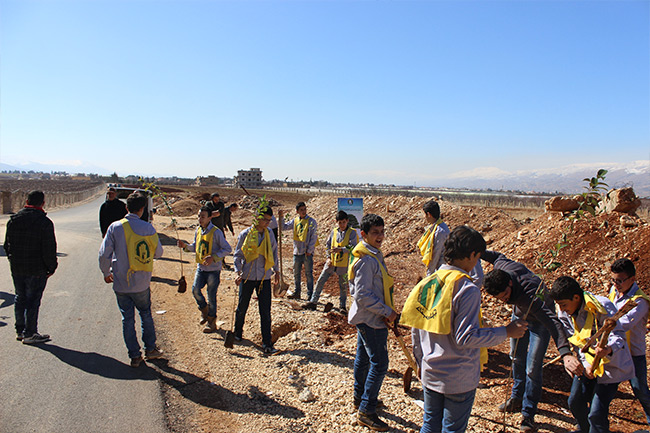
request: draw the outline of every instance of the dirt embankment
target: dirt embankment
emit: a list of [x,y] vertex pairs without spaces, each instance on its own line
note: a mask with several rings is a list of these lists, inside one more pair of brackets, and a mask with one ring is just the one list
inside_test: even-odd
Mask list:
[[[170,360],[156,366],[162,380],[168,407],[168,420],[173,431],[238,432],[361,432],[368,431],[355,425],[352,404],[352,368],[356,345],[355,331],[339,313],[322,313],[323,303],[338,301],[338,287],[334,278],[327,282],[318,312],[301,310],[301,303],[278,300],[273,301],[273,338],[280,354],[265,357],[260,352],[261,339],[256,301],[252,301],[247,315],[243,341],[231,350],[224,348],[224,334],[231,326],[236,297],[233,273],[226,270],[222,271],[218,297],[218,316],[222,330],[216,334],[203,334],[198,323],[198,310],[190,293],[176,294],[176,282],[180,274],[179,251],[174,245],[177,231],[169,225],[170,219],[160,211],[155,221],[165,247],[164,259],[157,262],[153,286],[155,309],[166,312],[155,316],[162,344]],[[650,287],[650,226],[639,219],[636,227],[623,227],[618,215],[606,215],[579,221],[557,259],[563,265],[553,274],[542,274],[548,283],[563,274],[573,275],[586,289],[602,294],[609,276],[608,266],[617,257],[630,257],[637,265],[639,285]],[[558,215],[533,213],[535,219],[515,219],[502,210],[463,206],[441,201],[442,217],[451,228],[465,223],[482,232],[490,248],[502,252],[536,270],[537,255],[549,250],[562,236],[569,224]],[[389,271],[396,280],[396,304],[400,309],[409,291],[425,272],[415,245],[424,229],[421,207],[426,198],[383,197],[364,197],[364,211],[380,214],[386,222],[386,237],[382,248]],[[415,402],[422,399],[422,389],[415,379],[410,394],[402,392],[402,373],[408,364],[394,338],[389,338],[390,369],[380,395],[387,407],[380,413],[395,432],[416,432],[421,424],[423,412]],[[501,430],[502,415],[495,409],[508,394],[508,347],[505,343],[491,349],[487,372],[483,373],[468,432],[496,432]],[[536,419],[541,432],[565,432],[573,429],[573,420],[566,403],[571,381],[560,365],[552,365],[545,370],[544,390]],[[296,201],[307,201],[308,213],[318,221],[321,244],[316,250],[314,275],[317,279],[324,262],[324,242],[334,223],[336,201],[333,196],[316,197],[269,194],[292,217]],[[615,432],[629,433],[644,428],[642,410],[627,384],[622,384],[611,408],[611,429]],[[190,240],[195,226],[199,200],[213,189],[204,188],[170,196],[178,224],[178,235],[185,240]],[[494,326],[505,323],[510,315],[509,308],[484,296],[484,312]],[[291,238],[285,234],[283,245],[283,261],[285,280],[292,284]],[[250,224],[252,213],[244,208],[233,215],[236,233]],[[237,190],[218,190],[226,203],[250,201]],[[195,265],[192,255],[183,254],[183,270],[191,287]],[[518,426],[519,416],[515,415],[507,418],[508,425]],[[234,246],[237,239],[228,233],[226,239]],[[553,346],[546,357],[550,360],[556,353]]]

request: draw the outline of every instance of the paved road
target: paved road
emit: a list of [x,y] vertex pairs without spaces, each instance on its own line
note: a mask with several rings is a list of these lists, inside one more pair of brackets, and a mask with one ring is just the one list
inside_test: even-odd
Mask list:
[[[104,282],[98,267],[97,254],[101,239],[98,223],[98,211],[104,197],[76,207],[47,213],[55,224],[59,258],[59,266],[54,276],[49,279],[41,306],[38,332],[51,334],[53,341],[37,346],[24,345],[15,340],[13,303],[14,293],[8,262],[4,250],[0,249],[0,432],[166,432],[162,398],[158,381],[153,371],[147,367],[131,368],[121,332],[121,320],[112,289]],[[4,242],[7,216],[0,216],[0,243]]]

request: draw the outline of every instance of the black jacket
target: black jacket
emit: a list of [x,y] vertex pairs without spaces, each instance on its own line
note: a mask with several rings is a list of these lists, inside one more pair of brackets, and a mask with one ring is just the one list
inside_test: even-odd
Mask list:
[[509,259],[501,253],[487,250],[480,258],[493,264],[495,269],[503,270],[509,274],[513,282],[512,293],[507,303],[514,305],[514,315],[519,318],[523,318],[530,306],[530,311],[526,319],[528,321],[539,321],[548,329],[557,346],[559,353],[563,355],[571,352],[563,324],[554,312],[554,303],[548,296],[546,288],[543,289],[539,297],[535,294],[542,282],[540,278],[522,264]]
[[12,275],[46,275],[53,274],[57,267],[56,242],[53,224],[44,211],[33,208],[24,208],[10,218],[7,224],[4,248],[10,263]]
[[114,222],[124,218],[127,213],[126,205],[122,201],[118,199],[108,200],[103,203],[100,208],[100,212],[99,216],[100,222],[100,227],[103,237],[104,237],[109,226]]
[[211,222],[223,232],[224,232],[224,216],[225,204],[220,201],[216,204],[212,201],[208,201],[206,204],[207,207],[210,208],[214,215],[214,211],[219,211],[220,215],[218,216],[212,216]]

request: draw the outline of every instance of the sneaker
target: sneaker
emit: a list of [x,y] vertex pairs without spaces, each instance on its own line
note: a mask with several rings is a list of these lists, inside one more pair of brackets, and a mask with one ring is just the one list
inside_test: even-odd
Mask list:
[[235,335],[234,339],[236,342],[240,342],[242,341],[242,337],[236,336]]
[[344,315],[347,315],[348,314],[348,310],[347,310],[346,306],[342,306],[339,308],[339,312]]
[[143,361],[143,357],[141,356],[139,356],[135,358],[131,358],[130,365],[132,368],[136,368],[140,366]]
[[266,354],[273,354],[279,351],[278,350],[272,346],[264,346],[263,348],[263,352]]
[[498,406],[498,411],[503,412],[514,413],[522,411],[522,400],[518,398],[511,397],[504,403]]
[[302,306],[302,309],[314,311],[317,309],[317,304],[312,302],[309,302]]
[[24,337],[22,341],[23,344],[35,344],[44,343],[50,341],[51,339],[49,335],[45,334],[42,335],[35,332],[32,336],[28,337]]
[[[358,410],[361,402],[361,398],[354,397],[353,403],[355,411],[356,410]],[[378,399],[376,407],[377,409],[385,407],[383,401]]]
[[160,349],[156,348],[154,349],[149,351],[145,351],[145,359],[148,360],[153,360],[162,358],[163,354],[163,353]]
[[370,414],[366,414],[358,411],[357,420],[358,424],[365,426],[375,431],[388,431],[389,427],[385,422],[380,419],[376,413]]
[[24,336],[22,332],[17,332],[16,335],[16,340],[18,341],[22,341],[24,338]]
[[300,293],[293,292],[287,295],[287,299],[301,300],[300,299]]
[[536,431],[535,425],[532,419],[527,417],[524,417],[521,422],[519,430],[521,432],[532,433]]

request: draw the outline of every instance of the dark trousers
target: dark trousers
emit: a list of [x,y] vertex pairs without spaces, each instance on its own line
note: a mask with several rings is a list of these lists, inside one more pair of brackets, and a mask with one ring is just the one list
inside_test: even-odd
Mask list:
[[242,282],[239,287],[239,300],[236,312],[235,329],[235,335],[240,338],[242,337],[244,321],[249,305],[251,297],[254,291],[257,291],[261,327],[262,341],[264,346],[272,346],[271,329],[271,284],[270,279],[260,281],[250,281]]
[[619,384],[618,383],[608,384],[598,384],[596,379],[589,379],[584,376],[576,376],[573,380],[571,391],[568,402],[570,410],[576,419],[581,433],[609,433],[609,422],[608,418],[609,410],[609,406],[615,395]]
[[41,301],[48,277],[45,275],[12,275],[16,294],[15,301],[15,328],[17,333],[22,333],[26,337],[30,337],[37,332],[38,315]]

